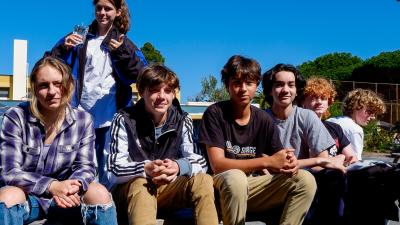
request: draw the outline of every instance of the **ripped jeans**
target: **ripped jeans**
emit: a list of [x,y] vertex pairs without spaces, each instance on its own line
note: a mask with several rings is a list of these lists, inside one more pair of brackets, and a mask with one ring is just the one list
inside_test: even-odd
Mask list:
[[78,207],[64,209],[57,206],[53,200],[46,214],[41,207],[37,198],[28,194],[28,200],[24,203],[15,205],[9,208],[2,202],[0,202],[0,225],[19,225],[28,224],[34,221],[47,218],[48,223],[74,224],[97,225],[117,225],[116,212],[115,206],[113,202],[105,205],[87,205],[83,203]]

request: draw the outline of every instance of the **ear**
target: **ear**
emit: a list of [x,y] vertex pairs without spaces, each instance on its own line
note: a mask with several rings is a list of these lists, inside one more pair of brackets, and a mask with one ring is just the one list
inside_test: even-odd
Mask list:
[[116,16],[117,17],[119,17],[120,16],[122,11],[120,10],[122,9],[117,9]]

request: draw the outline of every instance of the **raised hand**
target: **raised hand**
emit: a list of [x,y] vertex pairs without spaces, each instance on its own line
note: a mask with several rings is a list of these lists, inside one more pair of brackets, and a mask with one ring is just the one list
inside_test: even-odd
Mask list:
[[121,46],[124,40],[125,35],[123,34],[121,34],[118,38],[118,40],[112,39],[110,40],[109,45],[110,50],[113,51],[117,49],[117,48]]
[[64,45],[66,48],[67,49],[74,47],[77,45],[82,43],[83,41],[83,37],[80,35],[75,33],[71,33],[71,34],[65,37]]

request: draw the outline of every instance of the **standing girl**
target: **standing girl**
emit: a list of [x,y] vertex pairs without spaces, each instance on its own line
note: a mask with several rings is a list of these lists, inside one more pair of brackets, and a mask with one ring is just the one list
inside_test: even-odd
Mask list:
[[95,146],[99,170],[99,176],[101,181],[104,169],[104,150],[106,135],[109,129],[113,116],[117,110],[126,106],[130,103],[132,96],[132,91],[130,85],[135,82],[139,71],[143,66],[147,64],[141,52],[126,35],[130,25],[130,15],[125,0],[94,0],[93,3],[95,11],[95,19],[89,27],[88,34],[84,37],[74,33],[70,33],[59,41],[51,51],[51,55],[64,59],[72,68],[76,86],[74,95],[72,101],[72,105],[82,108],[89,112],[93,117],[96,136]]

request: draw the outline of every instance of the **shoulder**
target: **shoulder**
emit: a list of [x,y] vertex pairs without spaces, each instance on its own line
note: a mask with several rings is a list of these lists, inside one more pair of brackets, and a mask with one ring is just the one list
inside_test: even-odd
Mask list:
[[[93,123],[93,119],[91,114],[86,111],[82,109],[77,108],[69,106],[68,108],[69,112],[69,116],[79,124],[88,124]],[[67,118],[68,120],[68,117]]]
[[29,102],[23,102],[16,106],[9,108],[6,112],[5,110],[4,116],[15,119],[18,118],[23,118],[28,119],[31,115],[30,110],[30,106]]
[[265,110],[263,110],[257,107],[253,106],[251,106],[251,111],[252,115],[256,120],[265,121],[272,123],[274,122],[274,117],[273,119],[272,113],[269,109]]
[[207,108],[204,114],[209,114],[216,115],[220,114],[222,115],[224,111],[228,110],[229,101],[222,101],[213,104],[208,107]]
[[311,110],[302,108],[297,106],[295,106],[295,112],[298,116],[306,119],[315,120],[319,120],[319,119],[315,112]]

